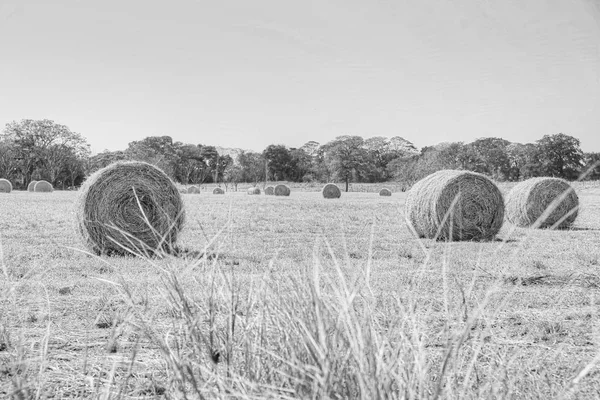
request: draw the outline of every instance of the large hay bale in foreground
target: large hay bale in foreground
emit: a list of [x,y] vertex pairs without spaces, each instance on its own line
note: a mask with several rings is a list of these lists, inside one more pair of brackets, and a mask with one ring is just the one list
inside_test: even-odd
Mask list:
[[41,181],[37,181],[34,187],[34,192],[53,192],[53,185],[48,182],[44,180],[39,180]]
[[0,181],[0,193],[10,193],[12,190],[12,185],[10,181],[6,179],[1,178]]
[[539,177],[524,181],[514,186],[507,196],[506,203],[506,209],[507,219],[512,223],[521,227],[544,228],[553,228],[564,229],[572,225],[578,215],[579,199],[575,191],[567,181],[559,178]]
[[128,250],[154,255],[174,251],[178,233],[184,224],[184,211],[182,198],[175,185],[162,170],[145,162],[133,161],[119,161],[97,171],[86,180],[79,191],[76,203],[76,216],[78,229],[86,245],[96,254],[123,255],[131,254]]
[[408,193],[405,206],[405,214],[408,223],[412,225],[419,237],[434,238],[441,240],[488,240],[493,238],[501,228],[504,216],[504,203],[502,195],[496,184],[482,174],[466,171],[443,170],[434,173],[414,184]]
[[264,194],[267,195],[274,195],[274,187],[272,186],[267,186],[264,190]]
[[327,183],[322,189],[322,193],[323,197],[327,199],[340,198],[341,196],[341,191],[338,186],[332,183]]
[[213,189],[213,194],[225,194],[225,192],[222,188],[218,187],[217,187]]
[[27,191],[32,192],[34,192],[35,184],[39,181],[33,180],[28,184]]
[[379,195],[382,196],[392,196],[392,193],[390,189],[386,188],[382,188],[379,192]]
[[282,184],[279,184],[275,186],[274,191],[274,195],[277,196],[289,196],[291,192],[290,188],[286,185]]
[[260,195],[261,193],[261,192],[260,188],[256,187],[250,187],[249,189],[248,187],[247,194],[250,195]]
[[199,187],[195,186],[192,186],[188,188],[187,191],[188,194],[199,194],[201,191]]

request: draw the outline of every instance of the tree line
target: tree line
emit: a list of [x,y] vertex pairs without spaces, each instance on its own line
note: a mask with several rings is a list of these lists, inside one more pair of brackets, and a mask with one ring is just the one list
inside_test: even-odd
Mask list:
[[79,186],[85,178],[95,171],[117,160],[134,160],[145,161],[158,166],[174,180],[183,184],[195,184],[216,183],[236,187],[240,183],[257,183],[265,181],[318,182],[343,182],[347,191],[350,182],[375,182],[396,181],[408,186],[431,173],[443,169],[462,169],[483,173],[498,181],[516,181],[538,176],[553,176],[573,180],[585,174],[585,179],[600,179],[600,153],[584,153],[577,138],[562,133],[545,136],[533,143],[521,144],[498,138],[481,138],[469,143],[451,142],[425,147],[419,151],[413,144],[399,136],[390,138],[377,136],[366,139],[360,136],[339,136],[323,145],[312,140],[297,149],[278,144],[269,145],[262,152],[246,151],[238,149],[220,149],[211,145],[176,142],[169,136],[153,136],[129,143],[125,150],[107,151],[93,155],[85,138],[80,134],[50,120],[26,120],[8,123],[0,135],[0,177],[11,180],[16,187],[26,187],[31,180],[47,180],[58,188],[71,188]]

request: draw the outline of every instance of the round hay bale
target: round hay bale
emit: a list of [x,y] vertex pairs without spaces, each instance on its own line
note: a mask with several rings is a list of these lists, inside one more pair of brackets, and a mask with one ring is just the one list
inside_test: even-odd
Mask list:
[[12,185],[10,181],[6,179],[2,178],[0,178],[0,193],[10,193],[12,190]]
[[225,194],[225,192],[222,188],[218,187],[217,187],[213,189],[213,194]]
[[53,192],[53,186],[48,182],[44,180],[39,180],[41,181],[37,181],[34,187],[34,192]]
[[264,194],[267,195],[274,195],[274,187],[272,186],[267,186],[264,190]]
[[87,246],[96,254],[125,255],[137,252],[148,255],[154,255],[174,252],[177,236],[184,223],[184,208],[182,198],[174,183],[162,170],[145,162],[133,161],[118,161],[94,173],[85,181],[80,190],[76,202],[76,217],[78,230]]
[[39,181],[33,180],[28,184],[27,191],[31,192],[35,192],[34,191],[35,184]]
[[247,194],[250,195],[260,195],[261,193],[261,192],[260,188],[256,187],[250,187],[249,189],[248,187]]
[[279,184],[275,186],[274,191],[274,195],[277,196],[289,196],[291,192],[290,188],[286,185],[282,184]]
[[181,194],[185,194],[187,193],[187,189],[186,188],[183,188],[179,189],[179,191]]
[[327,199],[340,198],[341,196],[341,191],[338,186],[332,183],[327,183],[322,189],[322,193],[323,197]]
[[188,188],[187,191],[188,194],[199,194],[201,192],[199,187],[193,186],[192,186]]
[[493,238],[501,228],[504,216],[504,203],[502,195],[495,183],[485,176],[474,172],[450,170],[443,170],[434,173],[417,182],[408,192],[405,207],[405,215],[408,223],[413,226],[419,237],[434,238],[441,240],[488,240]]
[[392,196],[392,191],[386,188],[382,188],[379,192],[379,195],[382,196]]
[[0,193],[10,193],[12,190],[12,185],[10,181],[6,179],[1,178],[0,181]]
[[560,178],[540,177],[524,181],[514,186],[507,196],[506,203],[506,209],[507,219],[512,223],[521,227],[566,229],[571,226],[577,217],[579,205],[579,199],[571,185],[566,181]]

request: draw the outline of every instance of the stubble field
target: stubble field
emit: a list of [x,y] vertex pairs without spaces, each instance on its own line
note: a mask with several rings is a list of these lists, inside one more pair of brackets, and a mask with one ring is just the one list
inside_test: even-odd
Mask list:
[[0,278],[0,395],[27,398],[413,398],[600,398],[600,325],[598,310],[600,287],[600,188],[577,188],[582,208],[573,230],[562,231],[514,229],[507,221],[495,242],[444,243],[414,238],[403,219],[404,192],[383,198],[374,193],[344,193],[340,200],[325,200],[316,192],[292,192],[291,197],[251,196],[242,193],[185,195],[187,222],[180,238],[181,254],[160,259],[97,257],[86,253],[75,231],[73,213],[74,192],[32,193],[15,191],[0,198],[1,273]]

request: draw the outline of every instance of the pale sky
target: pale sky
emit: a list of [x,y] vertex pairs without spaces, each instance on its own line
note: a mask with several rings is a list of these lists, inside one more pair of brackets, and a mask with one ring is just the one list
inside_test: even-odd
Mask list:
[[94,151],[124,149],[130,141],[156,135],[170,135],[174,140],[262,151],[269,143],[298,147],[310,139],[324,143],[340,135],[401,136],[420,147],[448,141],[471,141],[476,138],[494,136],[518,142],[532,142],[547,134],[564,133],[580,138],[583,151],[600,151],[600,0],[238,0],[186,0],[170,1],[138,0],[0,0],[0,127],[13,120],[49,118],[87,137]]

